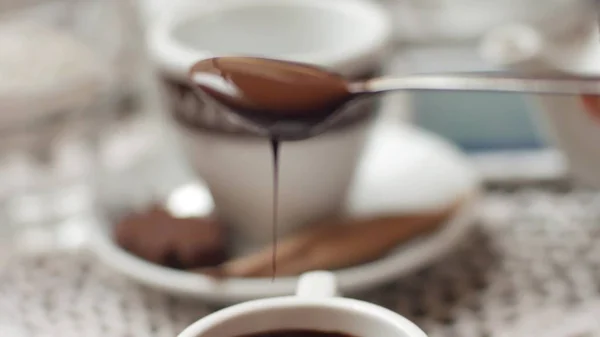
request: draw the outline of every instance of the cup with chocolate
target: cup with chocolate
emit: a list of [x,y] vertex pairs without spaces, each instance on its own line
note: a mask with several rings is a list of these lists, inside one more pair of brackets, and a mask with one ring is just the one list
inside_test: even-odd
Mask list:
[[[323,67],[355,79],[370,77],[380,72],[391,37],[391,25],[384,10],[369,0],[224,0],[190,4],[156,19],[149,33],[151,54],[165,83],[170,101],[170,112],[187,158],[199,176],[205,181],[213,196],[218,216],[228,225],[234,238],[249,247],[264,244],[272,238],[273,162],[269,137],[256,136],[223,121],[226,116],[219,105],[211,104],[195,91],[189,77],[190,68],[200,60],[225,55],[250,55],[308,63]],[[376,99],[368,99],[352,105],[348,113],[323,134],[307,140],[283,143],[280,150],[278,223],[279,235],[284,235],[318,219],[330,216],[340,211],[378,106]],[[276,97],[277,92],[263,94]]]
[[317,271],[304,274],[300,277],[295,296],[278,297],[251,301],[235,305],[216,312],[197,321],[180,333],[178,337],[373,337],[428,337],[421,329],[410,321],[396,313],[372,303],[337,296],[335,275],[328,272]]

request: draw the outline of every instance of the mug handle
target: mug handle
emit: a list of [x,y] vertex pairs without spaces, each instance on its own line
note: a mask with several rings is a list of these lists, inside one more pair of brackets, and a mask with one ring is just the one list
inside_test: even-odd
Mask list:
[[335,275],[333,273],[326,271],[314,271],[305,273],[300,276],[296,290],[296,296],[308,298],[321,298],[334,297],[338,295],[338,289]]

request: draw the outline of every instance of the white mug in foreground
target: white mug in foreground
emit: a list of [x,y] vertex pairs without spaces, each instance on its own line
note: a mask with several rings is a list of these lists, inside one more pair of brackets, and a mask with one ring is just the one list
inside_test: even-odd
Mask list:
[[318,271],[303,274],[300,278],[295,296],[279,297],[251,301],[232,306],[214,313],[203,318],[193,324],[180,333],[178,337],[235,337],[249,334],[281,330],[295,329],[337,332],[357,337],[426,337],[425,333],[413,323],[405,318],[385,308],[366,302],[347,298],[337,297],[336,283],[334,275],[329,272]]

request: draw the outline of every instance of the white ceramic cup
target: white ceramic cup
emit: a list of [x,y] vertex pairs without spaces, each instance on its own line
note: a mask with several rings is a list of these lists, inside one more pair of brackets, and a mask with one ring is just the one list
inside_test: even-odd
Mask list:
[[401,316],[385,308],[366,302],[347,298],[337,297],[335,278],[332,273],[316,271],[304,274],[300,277],[295,296],[279,297],[256,300],[238,304],[216,312],[197,321],[180,333],[178,337],[234,337],[254,333],[290,329],[304,329],[320,331],[334,331],[357,337],[426,337],[425,333],[413,323]]
[[[384,10],[369,0],[222,0],[192,5],[159,18],[151,27],[149,36],[152,57],[168,83],[176,89],[170,94],[180,100],[174,108],[184,111],[178,113],[195,115],[197,110],[206,113],[207,107],[199,104],[196,96],[181,88],[187,81],[187,71],[194,62],[212,56],[238,54],[256,55],[310,63],[329,68],[350,77],[365,75],[380,69],[391,37],[391,24]],[[211,126],[209,121],[207,127],[199,128],[179,127],[185,153],[198,174],[204,179],[213,196],[217,213],[231,228],[233,237],[247,245],[246,249],[269,242],[272,232],[273,167],[269,140],[260,138],[231,136],[236,132],[228,133]],[[303,225],[334,214],[342,207],[366,138],[371,119],[366,118],[306,141],[283,143],[281,151],[279,202],[279,234],[284,235]]]
[[[553,72],[560,74],[598,76],[600,72],[600,35],[595,21],[582,22],[578,29],[572,30],[559,39],[549,38],[541,32],[530,26],[522,24],[514,24],[499,28],[489,33],[482,43],[481,52],[484,58],[506,69],[521,72]],[[574,95],[533,95],[533,101],[540,112],[538,120],[548,139],[561,150],[567,161],[570,173],[577,182],[600,188],[600,148],[596,145],[600,143],[600,105],[594,108],[586,105],[582,97]]]

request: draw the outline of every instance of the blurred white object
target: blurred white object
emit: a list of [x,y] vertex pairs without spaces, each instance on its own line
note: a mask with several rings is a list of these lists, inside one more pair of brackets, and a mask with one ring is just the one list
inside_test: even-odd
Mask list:
[[27,337],[28,335],[27,331],[23,328],[20,326],[15,326],[8,322],[0,322],[0,336],[11,337]]
[[137,0],[139,4],[140,12],[141,10],[142,19],[146,25],[151,25],[159,16],[164,15],[169,12],[177,10],[181,7],[191,5],[196,6],[200,3],[205,2],[209,2],[212,0]]
[[534,71],[539,70],[545,70],[546,66],[543,60],[538,57],[545,47],[545,42],[543,38],[536,29],[528,25],[522,24],[510,24],[493,30],[483,39],[479,49],[482,58],[496,65],[502,66],[503,68],[508,67],[512,70]]
[[[24,1],[0,0],[0,131],[0,239],[9,238],[0,244],[10,248],[9,243],[43,250],[56,244],[72,245],[81,239],[76,227],[81,225],[81,217],[93,214],[100,201],[100,194],[113,185],[124,186],[123,180],[128,182],[127,189],[135,189],[135,181],[158,167],[148,162],[163,147],[157,89],[144,49],[143,33],[137,25],[135,9],[130,0],[89,0],[83,1],[61,0],[30,0]],[[73,225],[73,219],[78,219],[77,225]]]
[[0,22],[0,104],[0,129],[21,127],[23,123],[32,123],[50,115],[66,110],[79,110],[84,109],[100,96],[105,95],[110,83],[110,69],[105,60],[97,57],[92,50],[73,36],[51,27],[37,24],[32,21],[16,20],[12,22]]
[[[590,22],[580,29],[561,39],[549,38],[532,27],[524,24],[516,24],[499,28],[488,35],[481,43],[481,54],[492,62],[511,70],[529,72],[542,70],[563,73],[600,76],[600,36],[596,22]],[[541,113],[539,119],[550,137],[566,157],[571,172],[578,181],[595,186],[600,188],[600,122],[587,112],[580,97],[576,96],[555,96],[548,95],[535,97],[535,101],[539,106]]]
[[388,4],[396,17],[396,31],[398,39],[418,42],[436,40],[457,40],[476,39],[495,27],[509,22],[520,21],[525,22],[551,34],[568,30],[579,22],[594,15],[592,4],[593,0],[547,0],[543,1],[503,0],[379,0]]

